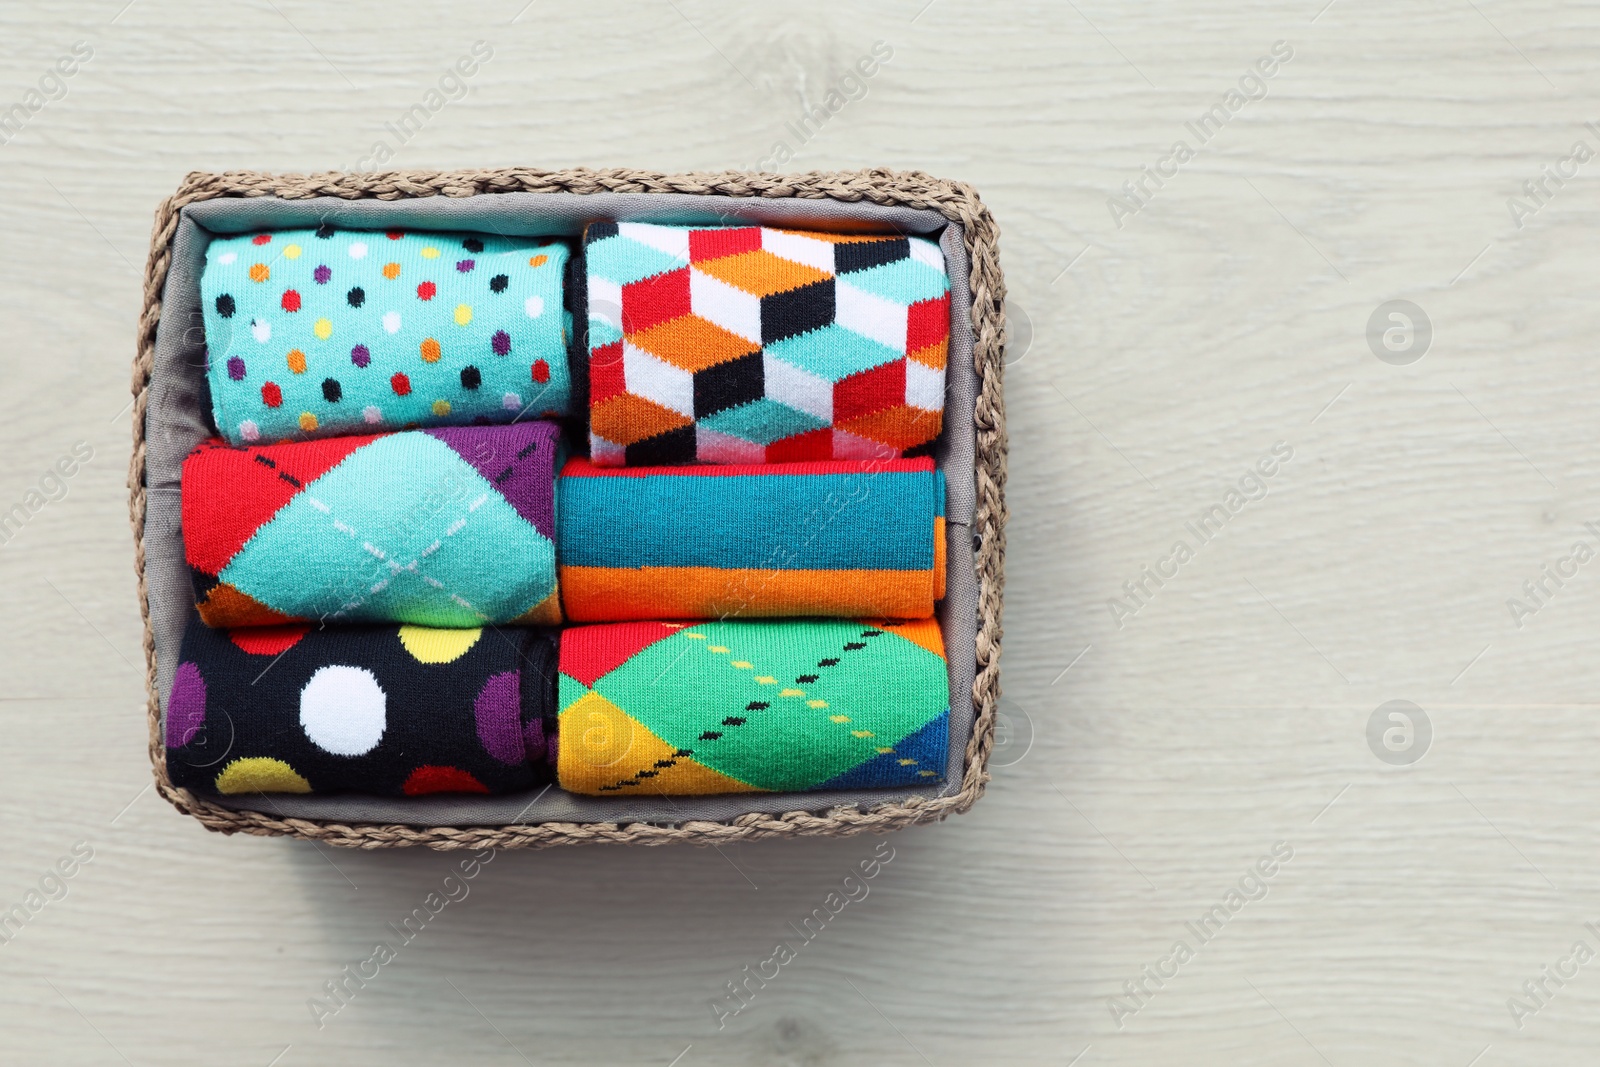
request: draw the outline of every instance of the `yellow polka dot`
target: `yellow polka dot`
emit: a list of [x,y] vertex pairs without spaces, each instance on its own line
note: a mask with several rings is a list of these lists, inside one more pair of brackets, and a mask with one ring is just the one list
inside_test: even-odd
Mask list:
[[841,724],[850,722],[851,720],[848,716],[840,715],[830,716],[830,721]]
[[695,632],[685,632],[681,635],[688,638],[703,640],[707,639],[706,635]]
[[549,260],[546,255],[541,254],[530,257],[529,264],[532,267],[539,267],[545,264]]
[[756,683],[767,685],[777,684],[776,678],[768,676],[759,676],[755,678]]
[[473,308],[469,305],[463,304],[457,306],[454,313],[454,319],[457,325],[462,326],[468,325],[472,321],[473,313]]
[[234,759],[217,777],[215,785],[219,793],[228,794],[259,792],[308,793],[312,790],[309,782],[284,761],[263,757]]
[[807,702],[809,707],[819,709],[829,706],[825,700],[814,699]]
[[287,364],[290,370],[296,374],[301,374],[305,372],[306,368],[306,358],[304,352],[298,349],[291,349],[287,355]]
[[918,772],[920,777],[937,777],[939,773],[929,770],[923,770]]
[[909,758],[903,758],[897,761],[900,766],[908,766],[916,764],[919,761]]
[[313,431],[318,428],[318,421],[315,415],[309,412],[302,412],[298,420],[300,428],[304,431],[308,432]]
[[880,754],[889,754],[894,751],[892,747],[880,747],[882,746],[876,748],[876,752]]
[[392,280],[398,277],[401,271],[400,263],[392,262],[388,262],[382,269],[382,273],[385,278]]
[[267,281],[270,277],[270,270],[266,264],[262,263],[255,263],[249,270],[249,276],[252,281],[259,283]]
[[780,692],[780,696],[789,697],[803,697],[805,693],[801,690],[792,688],[785,688]]
[[331,336],[332,328],[332,324],[330,320],[326,318],[319,318],[314,325],[314,335],[320,339],[326,340]]
[[437,247],[429,245],[421,249],[421,255],[427,259],[435,259],[439,257],[440,251]]
[[753,664],[747,661],[733,661],[729,664],[736,669],[753,669]]
[[708,646],[708,651],[714,653],[725,654],[729,652],[728,647],[724,646],[717,645],[713,646]]
[[430,363],[437,362],[441,357],[441,347],[438,341],[430,337],[425,339],[421,342],[420,349],[421,358],[426,362]]
[[852,731],[852,736],[859,738],[870,738],[876,736],[872,731],[858,730],[856,731]]
[[437,416],[445,416],[450,414],[451,410],[451,405],[449,401],[444,399],[438,399],[433,402],[432,407],[433,413]]
[[289,259],[297,259],[301,254],[302,250],[300,246],[296,244],[288,244],[283,251],[283,255]]
[[399,627],[398,636],[403,646],[417,661],[427,664],[449,663],[463,656],[481,637],[482,629],[440,629],[410,625]]

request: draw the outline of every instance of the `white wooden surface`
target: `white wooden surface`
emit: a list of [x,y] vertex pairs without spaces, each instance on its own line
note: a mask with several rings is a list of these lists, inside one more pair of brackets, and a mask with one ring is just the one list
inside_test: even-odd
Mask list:
[[[1506,201],[1594,134],[1600,11],[1590,5],[1471,0],[1213,5],[895,0],[860,10],[710,2],[400,4],[98,0],[0,7],[0,107],[9,107],[80,39],[95,54],[0,152],[0,509],[11,507],[79,440],[95,455],[0,553],[0,906],[16,904],[80,840],[95,857],[0,953],[0,1060],[8,1064],[1082,1064],[1592,1064],[1600,1047],[1600,962],[1531,1001],[1522,986],[1600,939],[1600,748],[1596,738],[1600,563],[1589,563],[1518,627],[1505,603],[1600,522],[1594,249],[1600,228],[1592,161],[1518,229]],[[968,817],[892,837],[894,861],[721,1031],[709,1007],[871,852],[877,839],[764,843],[722,850],[600,848],[504,854],[321,1029],[306,1004],[437,886],[454,858],[421,851],[358,854],[203,832],[148,791],[131,546],[125,518],[128,364],[151,211],[189,169],[318,170],[352,163],[478,39],[494,56],[393,160],[398,165],[629,163],[676,170],[752,164],[789,139],[796,169],[889,164],[972,180],[1000,218],[1009,290],[1033,328],[1007,379],[1012,444],[1005,675],[1010,726],[989,794]],[[1106,604],[1280,440],[1294,457],[1120,629]],[[1294,58],[1119,230],[1105,201],[1177,141],[1279,39]],[[1389,299],[1414,300],[1433,323],[1431,350],[1410,366],[1380,362],[1365,337],[1368,316]],[[1422,706],[1434,733],[1421,761],[1391,766],[1368,748],[1368,716],[1394,698]],[[785,130],[881,40],[894,55],[808,144]],[[1188,929],[1281,840],[1294,857],[1204,946]],[[1133,1013],[1114,1018],[1109,1001],[1184,939],[1195,953]]]

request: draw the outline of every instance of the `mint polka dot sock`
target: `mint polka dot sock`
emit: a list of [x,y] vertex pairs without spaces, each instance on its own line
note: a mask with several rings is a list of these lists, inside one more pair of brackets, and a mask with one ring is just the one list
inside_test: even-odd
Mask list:
[[207,379],[215,424],[226,441],[243,444],[407,427],[509,422],[569,412],[572,388],[566,351],[572,322],[562,300],[569,248],[556,242],[484,234],[347,230],[325,227],[214,237],[208,247],[200,284],[207,349]]
[[195,618],[186,632],[163,719],[168,771],[175,785],[208,793],[326,793],[348,791],[394,797],[444,793],[499,794],[533,789],[551,780],[546,755],[554,698],[555,638],[545,631],[518,628],[441,630],[410,626],[319,628],[306,624],[227,631],[211,629]]
[[913,786],[943,781],[948,753],[950,692],[941,633],[936,619],[901,622],[818,619],[772,619],[694,623],[638,622],[575,627],[563,631],[559,650],[557,782],[566,791],[599,796],[678,795]]

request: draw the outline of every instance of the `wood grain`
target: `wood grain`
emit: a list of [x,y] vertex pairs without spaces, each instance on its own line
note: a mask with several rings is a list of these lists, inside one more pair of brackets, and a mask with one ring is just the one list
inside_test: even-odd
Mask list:
[[[1,551],[0,906],[10,907],[80,840],[95,856],[0,953],[0,1060],[52,1064],[738,1064],[1588,1064],[1600,1042],[1600,963],[1588,963],[1517,1025],[1506,1003],[1583,941],[1600,951],[1600,781],[1595,774],[1600,564],[1588,563],[1518,627],[1505,603],[1600,525],[1594,239],[1600,232],[1591,161],[1518,228],[1506,202],[1594,133],[1600,15],[1593,5],[1539,3],[972,4],[945,0],[780,9],[731,3],[339,5],[101,0],[0,11],[1,112],[80,40],[95,54],[0,152],[2,511],[80,440],[96,455]],[[125,490],[127,377],[141,264],[154,205],[191,169],[315,170],[352,163],[478,39],[495,54],[393,159],[402,166],[628,164],[685,170],[752,163],[881,40],[894,54],[787,166],[915,168],[975,182],[1000,219],[1011,299],[1033,340],[1013,353],[1007,392],[1012,436],[1005,706],[1011,722],[989,795],[966,817],[892,837],[893,862],[721,1030],[711,1008],[871,852],[876,840],[781,841],[717,850],[595,848],[502,856],[321,1029],[306,1005],[423,899],[458,858],[426,853],[357,854],[205,834],[149,793]],[[1266,87],[1118,229],[1106,200],[1157,160],[1279,40],[1294,50]],[[1268,486],[1119,626],[1107,605],[1279,441],[1294,450]],[[1365,337],[1372,311],[1393,298],[1418,303],[1434,326],[1430,350],[1406,367],[1379,361]],[[1434,736],[1421,761],[1395,767],[1368,749],[1368,717],[1395,698],[1424,708]],[[1294,854],[1203,946],[1187,930],[1281,840]],[[1187,937],[1194,956],[1117,1021],[1107,1003]]]

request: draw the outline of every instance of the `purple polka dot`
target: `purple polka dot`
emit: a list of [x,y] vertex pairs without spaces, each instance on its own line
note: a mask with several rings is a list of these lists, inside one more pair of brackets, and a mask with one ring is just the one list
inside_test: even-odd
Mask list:
[[519,672],[513,670],[490,676],[475,700],[474,709],[477,733],[487,753],[500,762],[513,765],[525,761],[527,755],[520,716],[520,695]]
[[313,275],[314,279],[317,284],[325,284],[331,279],[331,269],[325,265],[319,265],[315,270]]
[[228,359],[227,364],[227,368],[229,376],[232,380],[238,381],[244,378],[246,371],[245,363],[240,357],[234,356]]
[[167,706],[166,743],[169,748],[179,748],[189,743],[204,723],[206,711],[206,685],[196,664],[186,661],[177,668]]
[[509,353],[511,349],[511,339],[508,333],[502,329],[494,333],[491,339],[492,350],[498,355],[505,355]]
[[531,762],[537,762],[545,758],[547,746],[542,718],[534,717],[523,728],[523,736],[527,759]]
[[351,349],[351,361],[359,368],[364,368],[369,365],[371,358],[370,351],[366,345],[358,344]]
[[475,261],[469,258],[457,262],[456,266],[457,272],[466,273],[472,271],[475,266]]

